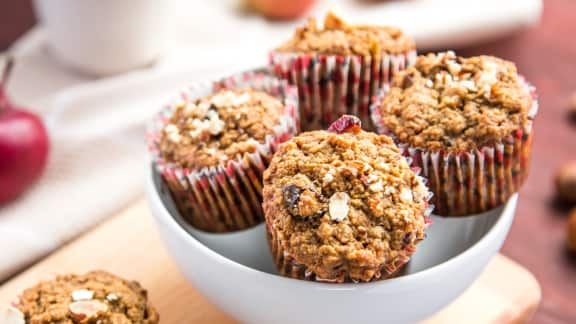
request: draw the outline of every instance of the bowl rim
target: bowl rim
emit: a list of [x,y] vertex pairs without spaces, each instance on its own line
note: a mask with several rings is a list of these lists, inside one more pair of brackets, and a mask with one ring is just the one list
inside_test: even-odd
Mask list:
[[297,285],[320,290],[346,290],[371,289],[385,285],[389,288],[400,287],[409,281],[425,280],[458,265],[462,259],[471,259],[482,250],[487,248],[491,241],[495,240],[501,230],[507,226],[508,222],[512,222],[515,215],[514,211],[518,197],[518,193],[514,193],[502,207],[502,211],[493,225],[480,239],[467,249],[448,260],[431,267],[406,276],[363,283],[346,283],[334,284],[293,279],[255,269],[230,259],[214,251],[199,241],[183,228],[170,213],[160,196],[159,188],[155,185],[153,177],[155,172],[154,167],[147,163],[146,188],[147,198],[150,204],[159,206],[160,215],[152,211],[153,216],[160,222],[156,222],[157,226],[163,226],[161,222],[170,227],[171,231],[181,236],[200,252],[217,263],[226,265],[251,276],[261,276],[261,280],[265,279],[270,280],[289,281],[291,285]]

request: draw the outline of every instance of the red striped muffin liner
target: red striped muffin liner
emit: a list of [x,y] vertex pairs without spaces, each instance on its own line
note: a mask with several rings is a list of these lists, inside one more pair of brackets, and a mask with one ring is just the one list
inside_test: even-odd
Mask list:
[[529,120],[523,129],[518,129],[508,136],[502,142],[468,151],[454,153],[442,150],[438,151],[431,151],[410,146],[406,143],[402,143],[383,125],[380,107],[381,100],[389,90],[389,86],[384,86],[379,95],[375,97],[371,109],[372,117],[378,133],[390,136],[395,140],[406,156],[410,157],[415,165],[423,169],[423,176],[429,180],[429,187],[434,195],[432,202],[435,206],[434,214],[445,216],[465,216],[481,213],[501,205],[505,203],[511,195],[518,191],[528,175],[533,135],[532,122],[538,112],[538,103],[535,88],[521,77],[522,82],[533,98],[533,104],[529,112]]
[[415,51],[399,54],[385,54],[378,61],[371,56],[310,54],[284,53],[272,51],[269,57],[269,64],[272,71],[279,77],[287,80],[298,87],[302,131],[326,129],[332,122],[343,114],[349,114],[357,116],[361,119],[364,129],[373,131],[369,108],[371,99],[383,85],[387,84],[398,71],[403,70],[414,63],[417,55]]
[[[153,121],[147,136],[149,150],[156,168],[166,182],[175,203],[183,218],[196,228],[211,232],[229,232],[249,228],[262,222],[265,218],[261,207],[262,195],[262,176],[279,144],[288,140],[298,132],[299,118],[298,112],[297,89],[286,82],[262,71],[251,71],[231,76],[213,83],[208,82],[195,84],[184,91],[170,104],[166,105]],[[222,88],[231,89],[251,88],[255,90],[264,91],[281,99],[284,103],[285,109],[278,125],[274,129],[274,133],[267,136],[264,143],[260,143],[255,151],[216,166],[197,169],[187,169],[164,160],[159,148],[160,134],[173,112],[177,102],[190,100],[209,95]]]
[[[284,276],[302,280],[331,283],[360,282],[347,276],[340,279],[328,279],[319,277],[314,273],[308,269],[306,265],[299,263],[283,248],[279,238],[275,236],[270,222],[266,221],[267,240],[276,266],[279,273]],[[374,281],[394,278],[405,274],[406,266],[412,255],[416,250],[416,244],[419,240],[407,244],[404,248],[403,253],[399,253],[398,257],[393,263],[382,266],[369,281]],[[430,191],[427,198],[426,207],[423,216],[426,229],[433,223],[430,217],[434,206],[429,204],[432,194]],[[422,170],[417,167],[412,167],[412,169],[418,176]],[[427,179],[421,177],[421,181],[426,185]]]

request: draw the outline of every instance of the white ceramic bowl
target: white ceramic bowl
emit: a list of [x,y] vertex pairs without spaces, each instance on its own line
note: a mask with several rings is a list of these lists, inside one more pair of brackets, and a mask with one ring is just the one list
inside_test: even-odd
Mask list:
[[419,246],[409,265],[407,274],[397,278],[369,283],[351,284],[335,284],[310,282],[287,278],[276,275],[265,239],[264,226],[260,226],[247,230],[230,234],[212,234],[193,229],[180,218],[160,178],[156,173],[149,171],[147,178],[147,193],[152,213],[156,220],[161,237],[182,272],[194,286],[213,303],[228,314],[245,323],[363,323],[367,322],[410,323],[425,319],[445,307],[466,289],[478,276],[492,257],[497,253],[504,241],[512,223],[517,202],[516,194],[505,205],[480,216],[452,218],[433,217],[434,223],[427,232],[428,236]]

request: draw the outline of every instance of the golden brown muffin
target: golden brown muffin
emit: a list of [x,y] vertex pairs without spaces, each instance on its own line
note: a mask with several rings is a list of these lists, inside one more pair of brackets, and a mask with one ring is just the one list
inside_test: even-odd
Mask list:
[[315,131],[303,133],[282,145],[264,175],[264,209],[271,246],[280,272],[284,275],[302,279],[336,282],[377,280],[393,274],[414,252],[416,244],[424,238],[428,192],[421,179],[411,169],[408,163],[389,137],[363,131],[359,127],[359,120],[345,115],[334,124],[330,131]]
[[54,280],[41,282],[35,286],[27,289],[21,295],[17,308],[22,314],[26,324],[58,323],[63,324],[89,323],[94,324],[154,324],[159,323],[159,316],[155,309],[148,303],[147,293],[138,282],[123,279],[103,271],[95,271],[82,275],[75,275],[71,274],[56,277]]
[[323,27],[318,27],[315,18],[310,18],[305,26],[297,28],[292,38],[287,41],[276,49],[279,52],[307,53],[337,55],[344,55],[379,56],[383,53],[394,54],[404,53],[415,49],[415,43],[413,39],[402,32],[399,28],[387,26],[353,25],[348,24],[331,12],[325,16]]
[[265,142],[266,136],[274,135],[274,129],[280,122],[280,117],[283,113],[284,109],[283,103],[278,99],[264,92],[247,89],[241,90],[222,90],[209,96],[186,102],[181,102],[175,109],[172,115],[162,131],[160,142],[160,149],[166,161],[175,163],[184,168],[193,169],[214,166],[256,151],[257,145]]
[[383,98],[380,106],[381,124],[401,142],[415,147],[433,151],[444,150],[455,152],[466,151],[491,144],[500,143],[515,131],[526,128],[531,118],[529,112],[533,104],[531,94],[521,80],[513,63],[492,56],[481,56],[466,58],[458,57],[452,52],[419,56],[415,65],[396,75],[387,94]]

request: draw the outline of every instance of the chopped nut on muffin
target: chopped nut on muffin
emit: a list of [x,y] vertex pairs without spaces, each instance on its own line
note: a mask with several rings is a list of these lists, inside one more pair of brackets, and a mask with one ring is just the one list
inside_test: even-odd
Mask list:
[[413,172],[408,163],[389,137],[362,131],[357,118],[344,116],[328,131],[315,131],[303,133],[282,145],[264,175],[264,209],[273,252],[279,269],[282,274],[302,279],[339,282],[350,281],[370,281],[386,277],[396,272],[415,250],[415,245],[424,238],[424,230],[427,224],[426,212],[428,192],[420,177]]

